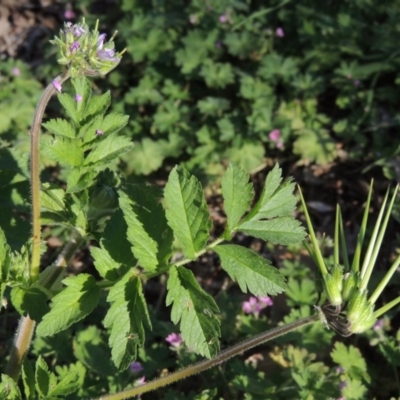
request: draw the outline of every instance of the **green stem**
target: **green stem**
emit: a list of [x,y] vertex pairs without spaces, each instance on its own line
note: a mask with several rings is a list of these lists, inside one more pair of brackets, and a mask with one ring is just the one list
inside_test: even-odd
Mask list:
[[[36,322],[28,316],[24,317],[21,317],[15,337],[8,364],[6,370],[6,374],[10,376],[17,383],[21,370],[22,364],[29,348],[35,327]],[[58,276],[61,268],[65,268],[68,262],[76,251],[83,239],[81,236],[77,237],[76,234],[66,246],[54,265],[59,268],[53,270],[53,274]],[[49,277],[49,287],[54,280]]]
[[[52,82],[46,88],[38,102],[32,124],[31,133],[31,185],[32,207],[32,253],[30,275],[31,282],[35,282],[38,278],[40,270],[40,255],[41,235],[40,212],[40,172],[39,151],[40,129],[45,109],[52,95],[56,94],[56,90]],[[63,74],[57,77],[56,80],[61,84],[70,77],[69,70]]]
[[222,351],[215,357],[211,359],[205,359],[184,369],[152,381],[144,385],[133,388],[114,394],[103,396],[98,400],[114,400],[125,399],[148,392],[173,383],[203,371],[219,364],[243,352],[261,344],[319,320],[320,318],[318,314],[284,325],[270,330],[243,341],[229,348]]

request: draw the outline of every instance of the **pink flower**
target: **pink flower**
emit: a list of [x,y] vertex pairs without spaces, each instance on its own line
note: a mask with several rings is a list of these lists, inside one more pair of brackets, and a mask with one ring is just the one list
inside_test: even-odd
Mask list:
[[102,130],[98,129],[96,131],[96,135],[99,136],[103,135],[104,133]]
[[59,81],[55,79],[52,82],[53,86],[57,91],[61,93],[62,89],[62,87]]
[[384,325],[384,319],[378,319],[375,323],[373,327],[374,330],[377,331],[382,329]]
[[268,306],[272,306],[273,302],[271,298],[267,296],[261,296],[257,298],[258,297],[251,296],[248,301],[246,301],[242,303],[242,307],[243,311],[247,314],[253,314],[257,317],[260,312],[260,311]]
[[183,341],[181,335],[182,334],[172,333],[168,335],[165,340],[171,345],[174,347],[179,347],[182,343]]
[[143,369],[143,367],[140,362],[135,361],[130,364],[130,371],[133,373],[137,373],[142,371]]
[[107,34],[104,33],[100,34],[97,42],[97,49],[100,50],[103,48],[104,41],[106,37],[106,35]]
[[18,67],[14,67],[12,70],[12,74],[15,76],[20,76],[20,69]]
[[146,380],[145,376],[142,377],[134,382],[134,386],[137,387],[135,386],[140,386],[144,384]]
[[220,23],[226,23],[228,20],[228,18],[226,14],[223,14],[219,16],[219,19]]
[[66,20],[70,20],[75,18],[76,16],[72,9],[66,9],[64,12],[64,17]]
[[278,129],[274,129],[269,133],[269,137],[271,141],[276,142],[278,142],[280,138],[281,134],[281,131]]
[[196,24],[198,19],[197,15],[195,14],[193,14],[189,16],[189,20],[191,24]]
[[76,94],[75,97],[75,99],[78,103],[81,102],[83,98],[80,94]]
[[278,27],[275,32],[276,36],[282,38],[285,36],[284,30],[280,27]]
[[71,46],[70,47],[70,51],[72,52],[76,51],[79,47],[79,42],[75,42],[77,41],[73,42]]

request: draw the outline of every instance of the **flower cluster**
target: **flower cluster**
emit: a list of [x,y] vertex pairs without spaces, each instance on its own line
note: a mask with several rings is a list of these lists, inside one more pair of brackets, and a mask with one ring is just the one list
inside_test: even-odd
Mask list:
[[253,314],[257,317],[262,309],[266,308],[268,306],[272,306],[273,302],[271,298],[267,296],[262,297],[257,297],[251,296],[248,301],[246,301],[242,303],[242,307],[243,311],[247,314]]
[[90,76],[105,75],[117,66],[121,59],[123,52],[117,53],[114,48],[113,37],[106,42],[106,33],[98,33],[98,23],[92,32],[85,23],[72,24],[71,22],[66,22],[58,37],[56,37],[50,42],[59,46],[61,56],[57,61],[62,65],[67,65],[70,71],[71,76],[85,75]]

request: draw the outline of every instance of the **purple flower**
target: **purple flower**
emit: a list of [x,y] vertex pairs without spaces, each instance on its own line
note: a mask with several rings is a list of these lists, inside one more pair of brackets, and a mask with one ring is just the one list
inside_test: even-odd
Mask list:
[[375,323],[373,327],[374,330],[377,331],[382,329],[384,325],[384,319],[382,318],[380,319],[378,319]]
[[269,137],[271,141],[276,142],[278,142],[280,138],[281,134],[281,131],[278,129],[274,129],[269,133]]
[[286,35],[285,34],[283,28],[279,27],[278,27],[275,32],[276,36],[282,38]]
[[73,19],[76,17],[75,13],[70,9],[66,9],[64,12],[64,18],[68,20]]
[[221,48],[222,45],[220,41],[218,41],[215,43],[215,47],[217,48]]
[[106,35],[107,34],[103,33],[101,34],[100,34],[97,42],[97,46],[98,50],[101,50],[103,48],[105,37],[106,39]]
[[219,19],[220,23],[226,23],[228,20],[228,16],[225,14],[223,14],[219,16]]
[[76,102],[78,102],[78,103],[82,101],[83,97],[79,94],[76,94],[75,97]]
[[96,131],[96,135],[99,136],[103,135],[104,133],[102,130],[98,129]]
[[142,371],[143,369],[143,367],[140,362],[135,361],[130,364],[130,371],[133,373],[137,373]]
[[198,19],[197,15],[195,14],[193,14],[189,16],[189,20],[191,24],[196,24]]
[[118,62],[121,59],[117,57],[115,57],[115,50],[111,49],[101,49],[97,51],[97,55],[101,60],[108,61]]
[[62,89],[62,87],[59,81],[55,79],[52,82],[53,86],[57,91],[61,93]]
[[356,87],[360,85],[360,80],[357,79],[353,81],[353,85]]
[[338,366],[336,369],[336,371],[339,375],[340,374],[344,373],[344,368],[342,366]]
[[76,51],[79,47],[79,42],[75,41],[75,43],[74,41],[70,47],[70,51],[72,52]]
[[259,302],[263,304],[265,304],[265,306],[272,306],[273,304],[273,300],[268,296],[260,296],[262,297],[258,297]]
[[84,28],[80,25],[73,25],[69,27],[70,31],[73,35],[75,37],[79,38],[81,36],[86,32]]
[[182,343],[183,341],[181,335],[182,334],[172,333],[168,335],[165,340],[171,345],[174,347],[179,347]]
[[12,74],[15,76],[20,76],[20,69],[18,67],[14,67],[12,70]]
[[253,314],[257,317],[260,312],[260,311],[268,306],[271,306],[273,303],[271,299],[267,296],[261,296],[257,298],[258,297],[251,296],[248,301],[246,301],[242,303],[242,307],[243,311],[247,314]]

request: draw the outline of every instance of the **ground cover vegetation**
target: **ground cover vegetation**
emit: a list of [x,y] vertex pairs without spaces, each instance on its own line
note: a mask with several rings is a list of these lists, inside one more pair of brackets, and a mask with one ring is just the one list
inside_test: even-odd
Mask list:
[[[400,351],[398,251],[399,112],[400,6],[396,0],[362,0],[347,2],[213,0],[171,1],[121,0],[101,2],[86,0],[75,2],[53,2],[51,8],[19,8],[18,2],[0,7],[48,21],[46,32],[35,36],[35,26],[25,38],[32,51],[22,46],[13,53],[1,39],[0,86],[0,293],[2,297],[0,363],[2,374],[0,399],[126,398],[140,393],[140,385],[203,360],[217,358],[214,367],[140,396],[144,399],[395,399],[400,397],[399,369]],[[219,351],[254,336],[258,338],[250,347],[267,342],[239,355]],[[279,337],[255,336],[276,329]]]

